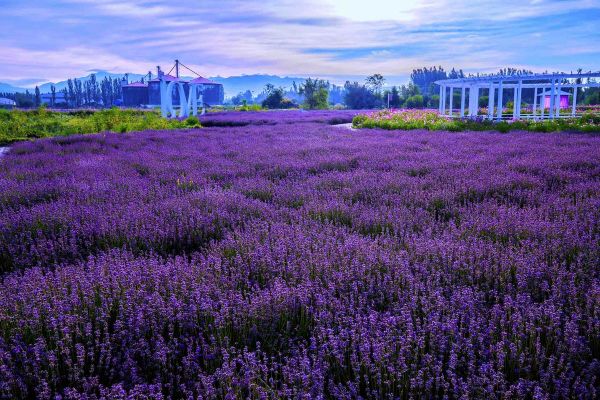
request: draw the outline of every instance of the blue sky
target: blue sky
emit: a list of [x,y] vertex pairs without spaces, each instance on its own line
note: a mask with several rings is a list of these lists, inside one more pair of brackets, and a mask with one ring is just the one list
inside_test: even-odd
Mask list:
[[394,83],[405,81],[414,67],[438,65],[461,68],[468,72],[492,72],[506,66],[527,68],[536,71],[600,70],[600,0],[504,0],[356,1],[320,0],[273,1],[229,0],[215,1],[169,0],[1,0],[0,81],[23,86],[85,75],[94,70],[144,73],[158,65],[170,68],[173,59],[178,58],[204,76],[225,76],[260,73],[295,76],[316,76],[342,81],[349,77],[362,77],[374,73],[381,73]]

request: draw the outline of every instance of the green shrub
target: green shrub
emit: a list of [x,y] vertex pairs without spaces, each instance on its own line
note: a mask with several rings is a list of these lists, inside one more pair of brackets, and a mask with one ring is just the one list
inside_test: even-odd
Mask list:
[[499,132],[504,133],[506,133],[510,131],[511,127],[506,121],[502,121],[496,124],[496,128]]

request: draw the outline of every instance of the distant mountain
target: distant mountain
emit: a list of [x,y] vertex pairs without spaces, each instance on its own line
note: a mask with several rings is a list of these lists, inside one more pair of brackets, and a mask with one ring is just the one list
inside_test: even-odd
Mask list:
[[256,95],[263,91],[266,84],[270,83],[277,87],[281,87],[288,88],[292,87],[294,80],[297,85],[304,82],[305,78],[293,77],[282,77],[274,75],[255,74],[251,75],[232,76],[226,78],[217,76],[208,78],[214,81],[223,84],[226,97],[231,97],[247,90],[252,91],[254,95]]
[[27,90],[24,88],[16,87],[6,83],[1,83],[0,81],[0,93],[11,93],[24,92]]
[[[105,77],[121,79],[125,74],[112,73],[105,71],[95,71],[97,72],[92,72],[86,76],[82,77],[77,77],[82,83],[90,79],[92,74],[95,74],[98,82],[102,81]],[[59,91],[68,86],[68,79],[63,81],[55,82],[50,82],[39,85],[40,93],[50,93],[53,85],[55,86],[57,91]],[[28,90],[33,93],[34,88],[25,88],[17,87],[4,83],[0,83],[0,92],[8,92],[12,93],[17,92],[24,92]],[[131,73],[128,76],[130,82],[138,81],[145,75]]]
[[[105,77],[121,79],[125,74],[112,73],[105,71],[98,71],[90,73],[86,76],[76,78],[82,82],[82,83],[90,79],[92,74],[96,74],[96,79],[98,82],[102,81]],[[51,90],[51,86],[54,85],[57,91],[59,91],[68,86],[67,80],[54,83],[51,82],[40,85],[39,88],[41,93],[49,93]],[[129,81],[138,81],[145,75],[138,74],[128,73]]]
[[[214,81],[223,84],[226,97],[231,97],[247,90],[252,91],[255,96],[264,90],[265,85],[270,83],[277,87],[291,88],[294,81],[298,85],[303,82],[306,78],[296,77],[282,77],[274,75],[260,74],[246,75],[226,77],[208,77]],[[102,81],[105,77],[114,78],[122,78],[125,74],[118,74],[105,71],[97,71],[82,77],[76,77],[83,82],[89,80],[92,74],[95,74],[98,82]],[[49,93],[53,84],[58,92],[67,86],[67,80],[56,82],[50,82],[39,85],[40,93]],[[8,84],[0,83],[0,92],[25,92],[26,89],[12,86]],[[140,74],[130,73],[128,75],[130,82],[138,81],[144,76]],[[34,88],[27,88],[31,93]],[[192,79],[188,77],[182,77],[185,79]]]

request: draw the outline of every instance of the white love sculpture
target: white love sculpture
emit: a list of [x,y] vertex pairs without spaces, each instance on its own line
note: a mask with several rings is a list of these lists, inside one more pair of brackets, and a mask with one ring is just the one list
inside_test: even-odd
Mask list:
[[[190,84],[188,97],[185,93],[185,83],[180,81],[172,81],[167,83],[161,75],[160,83],[161,115],[166,118],[187,118],[190,114],[191,109],[191,115],[196,116],[199,103],[202,107],[202,114],[205,113],[202,90],[198,91],[199,88],[203,89],[203,84]],[[175,86],[177,87],[179,98],[179,103],[180,107],[178,116],[173,103],[173,98],[172,94]]]

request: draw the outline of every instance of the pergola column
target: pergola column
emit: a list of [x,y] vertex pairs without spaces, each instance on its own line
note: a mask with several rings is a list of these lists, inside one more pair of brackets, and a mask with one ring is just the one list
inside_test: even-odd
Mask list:
[[502,119],[503,109],[503,82],[501,79],[499,83],[498,94],[497,114],[497,119],[501,120]]
[[571,116],[574,117],[575,117],[576,113],[576,109],[577,97],[578,87],[576,83],[573,89],[572,107],[572,111]]
[[538,90],[537,85],[534,89],[534,100],[532,112],[534,121],[536,119],[537,107]]
[[493,118],[494,100],[495,92],[493,82],[491,82],[489,87],[488,104],[488,117],[491,121]]
[[555,104],[556,110],[555,114],[556,118],[560,118],[560,110],[561,90],[561,83],[560,79],[557,79],[557,90]]
[[469,87],[469,116],[473,117],[477,116],[478,106],[478,101],[479,87],[478,87],[474,85]]
[[442,104],[442,115],[446,114],[446,85],[445,85],[441,87],[443,87],[442,94],[442,100],[441,98]]
[[460,117],[462,118],[464,117],[465,101],[465,86],[463,85],[461,89],[461,100]]
[[522,87],[522,80],[520,80],[518,81],[517,92],[517,99],[518,101],[516,102],[517,110],[517,119],[520,119],[521,115],[521,107]]
[[453,102],[453,92],[454,88],[453,86],[449,86],[449,116],[452,116]]
[[519,118],[518,117],[517,105],[518,99],[518,88],[516,87],[514,88],[513,105],[513,119]]
[[442,90],[443,92],[443,87],[441,84],[439,90],[438,110],[438,114],[442,115],[442,101],[443,95]]
[[[550,96],[549,113],[549,118],[552,119],[554,118],[554,114],[555,96],[555,80],[553,77],[551,84]],[[545,102],[545,94],[544,96],[544,104]]]

